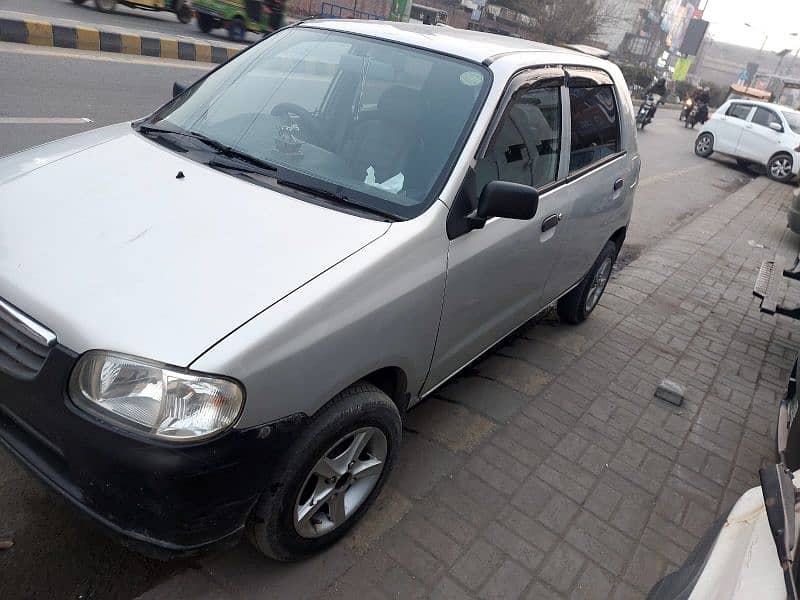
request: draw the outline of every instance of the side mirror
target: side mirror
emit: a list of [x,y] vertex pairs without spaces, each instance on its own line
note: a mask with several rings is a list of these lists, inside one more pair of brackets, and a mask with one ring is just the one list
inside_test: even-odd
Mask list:
[[773,121],[769,123],[769,127],[775,131],[778,132],[783,132],[784,130],[782,125]]
[[478,200],[478,208],[466,217],[471,229],[481,229],[489,218],[497,217],[521,220],[531,220],[537,212],[539,196],[538,191],[531,186],[505,181],[492,181],[485,185]]
[[173,98],[174,98],[178,96],[184,92],[188,87],[188,86],[180,83],[176,81],[176,82],[173,83],[173,90],[172,88]]

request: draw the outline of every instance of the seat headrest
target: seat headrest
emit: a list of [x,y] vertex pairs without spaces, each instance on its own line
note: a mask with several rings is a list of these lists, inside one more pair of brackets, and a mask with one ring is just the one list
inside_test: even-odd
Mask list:
[[419,119],[420,111],[419,100],[420,96],[419,92],[407,87],[396,85],[388,88],[383,92],[378,101],[377,110],[381,118],[394,121],[400,121],[410,123],[415,122]]

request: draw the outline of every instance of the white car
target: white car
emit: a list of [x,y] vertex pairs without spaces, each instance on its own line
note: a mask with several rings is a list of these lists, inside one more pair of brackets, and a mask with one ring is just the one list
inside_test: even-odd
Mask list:
[[800,112],[775,104],[746,100],[729,100],[716,111],[700,132],[695,143],[695,154],[705,158],[716,152],[734,157],[740,165],[759,164],[765,166],[770,177],[778,181],[787,182],[800,172]]

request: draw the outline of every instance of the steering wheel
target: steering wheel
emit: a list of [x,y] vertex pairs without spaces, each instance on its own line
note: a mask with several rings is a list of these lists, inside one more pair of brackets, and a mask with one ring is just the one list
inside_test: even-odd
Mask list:
[[311,141],[319,139],[319,128],[314,114],[306,109],[294,103],[288,102],[283,102],[275,105],[269,113],[273,116],[285,117],[288,121],[289,115],[296,115],[300,120],[300,125],[305,137],[307,141]]

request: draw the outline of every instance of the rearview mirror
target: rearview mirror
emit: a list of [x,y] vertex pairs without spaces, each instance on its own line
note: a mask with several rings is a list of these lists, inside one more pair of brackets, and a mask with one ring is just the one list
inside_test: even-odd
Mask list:
[[176,82],[173,83],[173,88],[172,92],[173,94],[173,98],[177,97],[178,96],[184,92],[188,87],[187,85],[184,85],[176,81]]
[[531,186],[505,181],[492,181],[485,185],[478,200],[478,205],[476,210],[466,217],[472,229],[481,229],[489,218],[497,217],[521,220],[531,220],[537,212],[539,196],[538,191]]
[[779,132],[783,132],[783,128],[781,124],[774,122],[769,122],[769,127],[775,131]]

